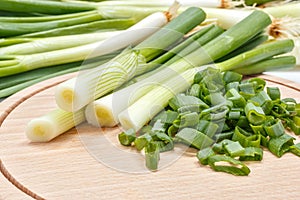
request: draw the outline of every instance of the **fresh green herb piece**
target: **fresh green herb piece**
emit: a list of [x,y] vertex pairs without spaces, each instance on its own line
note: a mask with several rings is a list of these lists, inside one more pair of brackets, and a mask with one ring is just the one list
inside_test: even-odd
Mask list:
[[239,91],[239,84],[241,83],[237,82],[232,82],[228,83],[225,87],[226,91],[229,91],[231,89],[236,89],[234,90]]
[[181,141],[186,144],[196,148],[198,149],[202,149],[207,147],[213,144],[214,142],[211,138],[200,132],[195,129],[191,128],[185,128],[181,130],[175,135],[175,138],[179,139],[179,141]]
[[259,125],[265,122],[266,117],[264,112],[262,108],[254,105],[254,104],[250,102],[249,101],[245,107],[245,113],[247,118],[251,124],[255,125]]
[[204,100],[204,96],[205,97],[213,93],[215,93],[222,92],[224,88],[224,83],[222,77],[222,75],[219,70],[217,70],[211,67],[208,67],[207,69],[202,72],[204,77],[203,78],[199,84],[201,89],[200,96],[200,98]]
[[267,93],[272,100],[277,100],[281,98],[281,96],[280,89],[277,87],[267,87]]
[[200,113],[200,119],[212,121],[221,120],[219,119],[224,119],[229,111],[229,107],[223,104],[219,104],[221,105],[216,105],[211,107],[204,110]]
[[300,104],[298,103],[297,105],[296,103],[295,110],[297,114],[297,116],[300,116]]
[[218,154],[225,154],[225,152],[223,144],[224,139],[223,141],[217,142],[219,143],[214,143],[212,146],[213,151]]
[[287,120],[289,128],[297,135],[300,135],[300,118],[299,116],[295,116],[291,119],[289,119]]
[[156,131],[152,136],[153,142],[154,142],[158,144],[159,151],[162,152],[168,151],[173,149],[174,148],[174,144],[172,138],[171,138],[166,134],[164,132]]
[[154,117],[152,121],[156,121],[159,120],[163,123],[170,124],[172,124],[174,120],[178,117],[178,113],[174,111],[170,110],[165,111],[165,110],[163,111]]
[[139,133],[139,137],[147,133],[150,134],[152,133],[152,126],[150,125],[146,125],[140,129]]
[[293,143],[294,138],[291,136],[287,134],[284,134],[278,137],[275,137],[270,139],[268,144],[268,148],[272,153],[278,157],[280,157],[285,153],[289,151],[290,147],[294,145],[294,141]]
[[199,116],[198,113],[194,112],[190,112],[192,113],[183,113],[179,114],[177,119],[175,121],[174,119],[173,125],[178,128],[191,127],[193,127],[197,125],[199,120]]
[[246,102],[245,98],[241,95],[239,93],[235,88],[231,88],[233,89],[228,90],[225,95],[227,99],[233,102],[233,106],[236,108],[244,108],[246,104]]
[[231,157],[237,157],[243,155],[244,155],[245,151],[245,147],[244,149],[239,142],[233,142],[229,140],[231,142],[226,143],[222,142],[223,144],[224,150],[226,151],[226,155],[227,154]]
[[[255,93],[257,93],[264,90],[266,83],[266,81],[264,79],[256,77],[249,79],[245,82],[252,83],[254,84],[254,89]],[[288,42],[292,42],[290,41],[285,41]]]
[[193,96],[188,96],[183,94],[179,94],[173,97],[173,98],[169,100],[169,105],[172,109],[176,111],[180,108],[186,106],[192,106],[192,105],[203,109],[205,108],[209,108],[209,106],[203,102],[203,101],[198,98]]
[[146,133],[138,137],[134,140],[134,144],[137,150],[140,151],[150,142],[152,141],[152,136],[148,133]]
[[261,139],[261,145],[265,147],[268,147],[269,141],[270,138],[266,136],[262,135],[260,135]]
[[215,123],[211,122],[210,122],[203,131],[200,132],[202,132],[211,138],[213,138],[213,137],[219,130],[219,125]]
[[217,143],[225,139],[227,139],[231,140],[234,133],[234,131],[230,131],[226,132],[219,133],[215,135],[214,134],[214,138]]
[[204,133],[204,132],[207,128],[211,122],[207,120],[199,120],[199,121],[196,127],[197,130]]
[[295,115],[296,113],[296,107],[297,103],[295,99],[291,98],[285,98],[281,100],[284,105],[285,103],[285,108],[290,114],[291,115]]
[[253,135],[249,136],[246,138],[245,145],[247,147],[260,147],[261,141],[261,135]]
[[199,152],[198,150],[197,157],[200,163],[204,165],[208,165],[208,158],[211,156],[215,155],[215,153],[211,147],[206,147],[208,148],[201,149]]
[[250,173],[250,169],[243,163],[240,161],[225,155],[213,155],[208,158],[208,163],[212,169],[218,172],[224,172],[239,176],[245,176],[249,174]]
[[211,138],[218,132],[219,132],[219,125],[216,123],[205,120],[200,120],[197,125],[196,128],[199,131],[205,134]]
[[252,133],[250,133],[237,126],[235,129],[234,133],[232,137],[233,142],[234,141],[238,141],[243,147],[251,147],[249,146],[259,147],[261,142],[261,136],[259,135],[252,135]]
[[227,84],[234,82],[240,82],[242,79],[242,75],[238,73],[231,71],[225,71],[223,75],[223,79],[226,85]]
[[225,101],[226,103],[226,100],[223,94],[221,93],[223,92],[214,92],[212,93],[211,93],[205,97],[206,102],[209,102],[211,106],[212,105],[217,105],[224,104]]
[[231,120],[238,120],[241,116],[241,112],[239,111],[230,111],[228,115],[228,119]]
[[286,109],[286,104],[285,104],[281,102],[273,102],[274,104],[273,103],[273,108],[271,112],[271,115],[277,118],[283,119],[284,118],[288,118],[290,116],[290,112],[287,110]]
[[159,119],[155,121],[152,126],[151,131],[156,131],[165,132],[168,127],[168,124],[164,123]]
[[200,84],[198,83],[202,82],[203,78],[206,76],[205,73],[201,72],[199,72],[195,74],[193,82],[195,83],[193,84]]
[[275,119],[274,121],[270,122],[270,124],[264,126],[264,129],[267,134],[271,137],[273,138],[274,137],[278,137],[284,134],[285,134],[285,130],[283,125],[280,119]]
[[241,161],[261,161],[263,157],[263,150],[261,148],[257,147],[246,147],[244,153],[244,155],[240,156],[239,159]]
[[255,84],[256,83],[246,82],[245,83],[241,83],[239,86],[239,88],[240,92],[239,92],[244,98],[248,100],[248,99],[252,98],[255,94],[255,88],[254,90]]
[[300,143],[297,143],[297,144],[290,146],[290,147],[289,151],[296,155],[300,157]]
[[261,91],[259,92],[254,96],[250,99],[250,100],[258,104],[258,106],[261,106],[265,114],[268,115],[271,111],[273,107],[273,103],[271,98],[269,96],[265,91]]
[[266,134],[264,127],[265,127],[263,124],[259,125],[254,125],[250,124],[250,126],[252,130],[254,133],[255,134],[260,135],[260,134],[264,136],[267,136],[267,132]]
[[167,132],[170,137],[174,137],[177,133],[179,129],[175,126],[173,125],[172,125],[168,128],[168,131]]
[[200,91],[201,89],[199,84],[194,84],[188,89],[187,94],[188,96],[192,96],[199,97]]
[[119,134],[118,137],[121,144],[125,146],[131,146],[132,142],[134,142],[136,138],[136,132],[132,129],[128,129],[130,130],[127,130]]
[[158,169],[158,166],[160,158],[160,153],[159,148],[157,143],[153,142],[149,142],[145,147],[145,155],[146,167],[150,170],[154,171]]

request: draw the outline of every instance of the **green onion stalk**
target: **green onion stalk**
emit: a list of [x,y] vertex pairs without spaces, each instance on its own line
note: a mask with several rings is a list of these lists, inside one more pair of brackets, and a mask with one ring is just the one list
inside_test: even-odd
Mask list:
[[[197,49],[184,57],[169,65],[167,65],[156,71],[156,73],[150,72],[151,76],[148,77],[128,87],[99,99],[89,105],[86,109],[86,117],[89,123],[100,126],[114,126],[119,122],[118,115],[121,112],[156,86],[161,84],[168,79],[181,73],[191,68],[200,66],[211,62],[233,51],[249,41],[264,29],[271,21],[268,16],[268,15],[260,11],[257,11],[246,19],[212,40],[203,46]],[[260,47],[250,52],[246,52],[240,56],[233,58],[231,62],[226,62],[222,65],[219,65],[220,68],[223,67],[223,71],[228,66],[227,70],[236,65],[244,61],[244,64],[250,64],[254,61],[256,62],[269,57],[289,51],[293,48],[293,42],[289,41],[279,42],[278,44],[284,43],[281,47],[275,43],[265,46]],[[259,20],[256,31],[252,28],[250,29],[254,24],[253,19]],[[272,53],[267,53],[264,55],[259,55],[268,48],[272,49],[273,47]],[[240,59],[247,54],[250,59]],[[234,60],[239,60],[239,61],[234,64]],[[122,98],[122,102],[118,100]]]
[[0,21],[3,22],[23,23],[38,22],[44,22],[58,20],[68,19],[72,18],[81,17],[90,14],[94,14],[97,12],[93,10],[90,11],[85,11],[73,13],[64,14],[54,15],[31,16],[23,17],[19,17],[18,15],[14,16],[0,16]]
[[[51,37],[43,38],[24,38],[28,42],[21,42],[23,43],[2,47],[0,49],[0,55],[23,55],[39,53],[46,52],[74,47],[105,40],[110,37],[116,36],[116,35],[121,33],[123,31],[110,31],[106,32],[100,32],[83,34],[75,35],[71,35]],[[8,39],[2,41],[7,41],[5,42],[16,40],[15,39]]]
[[[253,73],[253,65],[260,65],[260,62],[265,62],[266,58],[270,60],[275,56],[289,52],[293,49],[293,44],[292,40],[283,40],[281,41],[275,41],[267,45],[261,45],[254,49],[241,54],[223,62],[204,66],[197,68],[193,68],[183,72],[160,85],[156,86],[119,114],[118,118],[122,126],[125,130],[130,129],[137,131],[141,128],[151,119],[163,109],[167,106],[169,100],[176,94],[186,91],[190,87],[194,80],[195,74],[209,67],[213,67],[223,71],[238,69],[239,68],[241,73],[243,69],[246,75]],[[287,59],[279,59],[276,57],[274,61],[278,63],[275,67],[278,67],[295,66],[295,59],[292,55]],[[272,69],[272,66],[268,65],[268,69]],[[261,70],[266,70],[266,68],[261,68]],[[262,55],[260,52],[266,52]]]
[[93,13],[81,16],[70,18],[41,22],[1,22],[1,26],[0,37],[7,37],[16,36],[29,33],[37,32],[54,29],[57,28],[70,26],[99,20],[103,19],[102,18],[102,16],[97,12],[93,12]]
[[[99,71],[97,72],[93,70],[78,76],[76,79],[72,79],[59,85],[56,89],[56,101],[59,107],[67,111],[75,111],[85,106],[94,100],[112,91],[123,84],[134,76],[145,72],[148,68],[140,67],[142,63],[148,62],[163,53],[165,49],[182,39],[183,35],[190,31],[205,19],[205,14],[202,9],[193,7],[191,7],[175,18],[162,28],[140,43],[131,50],[125,50],[125,52],[120,54],[117,58],[106,64],[95,69]],[[110,69],[115,68],[115,72]],[[128,59],[123,58],[128,56]],[[135,36],[136,38],[136,34],[134,31]]]
[[[127,83],[127,87],[109,94],[94,101],[89,104],[86,108],[86,116],[88,123],[89,123],[95,126],[99,126],[106,127],[104,126],[113,127],[119,123],[118,114],[128,107],[128,106],[144,95],[149,91],[156,85],[160,84],[168,77],[174,76],[178,73],[173,70],[161,70],[166,67],[170,64],[183,57],[190,53],[197,48],[199,48],[222,33],[224,30],[215,25],[211,25],[200,30],[181,43],[177,45],[173,48],[161,56],[146,64],[146,65],[151,67],[156,66],[155,70],[150,71],[132,79]],[[168,59],[170,59],[160,67],[156,67],[157,66]],[[122,101],[117,100],[122,98]]]
[[75,3],[67,2],[52,1],[34,0],[36,1],[28,0],[21,0],[23,1],[15,0],[2,0],[0,10],[7,11],[18,12],[35,13],[39,13],[53,15],[63,14],[70,13],[80,12],[94,10],[95,8],[96,7],[83,3],[78,3],[80,2]]
[[60,65],[47,67],[26,72],[14,75],[1,78],[2,82],[0,84],[0,98],[6,97],[11,95],[17,92],[30,86],[45,80],[63,75],[96,67],[107,62],[117,55],[119,53],[118,52],[98,57],[96,59],[92,59],[83,63],[81,61],[77,62]]
[[47,142],[76,126],[83,122],[85,119],[83,110],[80,110],[76,112],[66,112],[62,110],[58,109],[57,109],[48,113],[48,114],[32,120],[27,124],[26,131],[26,135],[28,139],[32,142]]
[[[129,28],[134,25],[137,21],[136,19],[132,18],[127,18],[123,19],[110,19],[95,21],[75,25],[71,26],[56,28],[54,29],[37,32],[21,35],[17,37],[20,40],[28,38],[44,38],[56,36],[73,35],[75,35],[87,33],[110,31],[121,30]],[[7,38],[8,41],[12,38]]]
[[[153,19],[161,19],[156,21],[151,21],[147,19],[143,20],[124,31],[114,37],[111,37],[105,40],[74,47],[52,51],[32,54],[28,55],[8,55],[0,56],[0,77],[2,77],[32,70],[49,66],[62,64],[79,61],[85,60],[85,59],[99,56],[104,55],[123,48],[128,46],[136,44],[147,37],[153,33],[162,26],[167,23],[167,17],[163,14],[153,14]],[[132,36],[138,32],[139,34],[134,37]]]
[[[131,6],[127,7],[96,6],[79,3],[75,3],[39,0],[35,1],[27,0],[22,1],[12,0],[4,0],[2,2],[0,10],[11,10],[20,11],[20,7],[23,11],[36,13],[36,16],[22,17],[10,17],[4,16],[0,17],[0,20],[2,27],[0,31],[0,36],[3,37],[19,36],[24,37],[45,37],[62,35],[67,34],[74,34],[98,31],[102,29],[121,29],[128,28],[128,24],[133,25],[147,16],[153,13],[157,12],[158,8],[140,8]],[[67,12],[73,10],[75,12]],[[46,10],[50,13],[45,13]]]

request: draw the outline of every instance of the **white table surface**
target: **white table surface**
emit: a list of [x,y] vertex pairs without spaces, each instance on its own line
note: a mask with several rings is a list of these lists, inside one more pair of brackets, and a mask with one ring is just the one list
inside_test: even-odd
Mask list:
[[270,75],[275,76],[289,80],[299,83],[300,83],[300,69],[293,71],[288,71],[272,72],[266,72],[264,73]]

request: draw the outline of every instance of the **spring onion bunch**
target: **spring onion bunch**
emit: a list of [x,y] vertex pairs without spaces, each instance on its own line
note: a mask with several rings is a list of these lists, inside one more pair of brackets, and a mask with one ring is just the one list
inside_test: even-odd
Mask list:
[[[135,118],[138,118],[144,114],[133,116],[130,112],[126,112],[125,109],[127,108],[142,96],[147,94],[154,86],[161,85],[166,80],[188,69],[206,64],[221,57],[222,57],[240,46],[265,28],[270,22],[268,22],[268,16],[262,12],[256,11],[253,15],[249,17],[239,24],[238,24],[212,40],[203,46],[198,46],[194,51],[180,59],[175,57],[176,61],[172,63],[172,59],[157,70],[154,70],[155,73],[151,72],[152,76],[134,84],[123,90],[118,91],[105,97],[101,98],[88,106],[86,110],[86,117],[89,123],[100,126],[115,126],[119,121],[120,117],[117,116],[124,110],[123,116],[124,122],[126,124],[135,124],[135,122],[129,123],[131,120],[135,121]],[[253,22],[252,19],[261,20],[261,23],[257,22],[261,26],[256,29],[257,30],[251,29],[251,34],[248,29]],[[152,117],[147,116],[143,122],[132,126],[140,128]],[[292,43],[288,44],[290,50],[292,47]],[[132,125],[123,125],[127,128]],[[281,52],[281,47],[276,50]],[[117,100],[122,98],[122,103]],[[247,34],[241,34],[241,32],[247,32]],[[148,116],[148,111],[144,113]],[[190,44],[194,47],[194,43]],[[231,46],[231,50],[227,48]],[[161,103],[162,107],[165,103]],[[243,56],[238,57],[243,59]],[[152,109],[152,106],[147,108]],[[162,100],[166,100],[163,97]]]
[[[142,43],[138,44],[141,46],[145,44],[144,48],[132,50],[128,49],[108,62],[101,66],[79,76],[76,78],[83,80],[79,83],[86,83],[86,88],[92,87],[93,88],[97,85],[101,86],[101,90],[97,91],[100,96],[115,88],[130,78],[134,73],[138,66],[145,57],[140,57],[140,51],[144,52],[144,55],[148,55],[148,59],[157,55],[165,48],[181,38],[183,34],[189,31],[204,20],[205,16],[204,12],[200,9],[196,8],[192,8],[186,12],[189,14],[176,17],[164,31],[158,31],[153,39],[149,38]],[[56,119],[53,118],[51,113],[41,118],[45,118],[50,122],[46,124],[37,120],[37,123],[31,122],[28,126],[27,132],[28,138],[34,141],[47,141],[62,133],[61,129],[65,131],[71,126],[64,126],[61,124],[57,124],[64,127],[60,129],[55,128],[57,123]],[[64,84],[65,88],[62,93],[57,93],[63,96],[65,100],[72,111],[73,99],[72,89],[77,79],[71,79]],[[170,34],[175,32],[173,30],[183,32],[163,44],[162,48],[157,50],[148,45],[149,41],[156,39],[160,36],[164,40],[169,39]],[[159,22],[153,20],[153,18],[161,17],[160,22],[168,21],[164,13],[156,13],[143,20],[150,21],[155,24]],[[57,118],[68,116],[71,112],[60,110],[58,111],[52,111],[58,115],[54,118]],[[66,120],[62,123],[70,125],[75,123],[72,122],[73,118],[66,117]],[[186,20],[192,16],[193,22],[188,25],[181,22]],[[38,130],[46,130],[50,128],[50,126],[53,126],[54,132],[40,131]],[[149,29],[149,23],[141,23],[140,26],[147,24],[146,28]],[[87,97],[82,93],[77,98]],[[31,135],[39,135],[39,138],[31,137]],[[80,114],[83,109],[76,110],[75,113],[79,112]],[[88,92],[85,88],[80,92]],[[78,107],[83,106],[82,103]],[[145,50],[147,46],[148,51]],[[71,89],[67,88],[69,85]],[[145,31],[145,29],[140,30]]]
[[[2,77],[27,71],[48,66],[55,65],[84,60],[89,57],[94,57],[103,55],[123,48],[129,45],[133,45],[139,42],[145,38],[150,35],[167,22],[166,16],[165,18],[163,14],[160,15],[156,13],[152,15],[153,21],[148,19],[144,19],[143,21],[132,26],[128,29],[118,34],[113,38],[109,38],[105,40],[88,44],[75,47],[46,52],[39,53],[27,55],[18,55],[14,56],[12,55],[0,57],[0,77]],[[138,37],[133,37],[132,35],[135,31],[139,31]],[[159,18],[161,20],[156,20]]]
[[14,0],[3,0],[1,6],[0,11],[3,10],[10,12],[25,12],[34,16],[28,16],[20,17],[16,14],[11,14],[14,16],[0,16],[1,28],[0,33],[0,37],[9,37],[13,36],[22,37],[43,37],[80,34],[106,30],[125,29],[141,20],[147,16],[157,11],[158,9],[130,7],[119,7],[97,6],[79,2],[73,3],[67,2],[51,1],[35,0],[37,1],[27,0],[22,1]]
[[[106,64],[95,69],[99,72],[94,71],[88,72],[90,73],[80,75],[77,79],[73,79],[59,85],[56,90],[56,101],[60,108],[69,111],[74,111],[79,109],[96,99],[112,91],[136,75],[145,72],[148,68],[143,68],[141,64],[149,61],[162,53],[165,49],[179,40],[183,37],[183,35],[191,30],[205,19],[205,13],[199,8],[191,7],[181,14],[172,20],[160,30],[156,32],[148,38],[140,43],[131,50],[132,54],[126,50],[125,53],[121,54],[109,64]],[[130,54],[133,62],[130,62],[126,59],[123,58]],[[116,67],[117,72],[114,72],[110,69]],[[108,81],[114,84],[107,84]],[[134,32],[134,37],[136,37],[136,32]],[[83,91],[85,95],[81,95]],[[116,43],[119,44],[120,40]],[[142,29],[141,31],[146,31]]]
[[[205,44],[223,32],[224,30],[219,27],[214,25],[206,27],[200,30],[196,33],[191,36],[183,42],[177,45],[173,48],[164,54],[155,59],[146,65],[155,66],[159,66],[159,63],[162,63],[167,60],[169,60],[160,67],[157,67],[156,69],[139,76],[128,82],[132,84],[122,89],[107,95],[96,100],[92,102],[87,106],[86,111],[87,122],[95,126],[106,126],[113,127],[119,123],[118,114],[128,107],[131,104],[144,95],[153,88],[153,86],[161,84],[164,80],[168,79],[165,77],[171,77],[177,74],[177,72],[173,70],[161,70],[173,62],[184,56]],[[118,101],[118,99],[122,99],[122,101]]]

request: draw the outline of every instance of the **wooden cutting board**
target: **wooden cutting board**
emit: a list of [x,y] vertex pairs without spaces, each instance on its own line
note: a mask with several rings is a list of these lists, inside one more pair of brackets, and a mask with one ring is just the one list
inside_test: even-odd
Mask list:
[[[32,119],[48,112],[56,107],[53,95],[54,91],[54,86],[72,75],[68,75],[46,81],[24,90],[14,95],[0,103],[0,123],[2,123],[0,130],[0,168],[2,173],[17,187],[25,193],[37,199],[165,199],[280,199],[298,199],[300,194],[300,158],[288,153],[281,158],[276,157],[267,151],[264,152],[263,162],[251,162],[247,163],[252,172],[246,177],[239,177],[223,173],[214,172],[209,167],[200,165],[195,156],[196,151],[179,146],[173,152],[163,153],[161,157],[160,170],[156,172],[150,172],[145,169],[142,155],[130,148],[124,148],[117,142],[118,127],[111,129],[94,128],[87,124],[83,124],[71,130],[48,143],[30,143],[25,136],[24,131],[27,123]],[[281,87],[283,97],[292,97],[300,102],[300,85],[285,80],[267,76],[262,76],[268,81],[268,85]],[[297,140],[299,143],[299,136],[294,136]]]

